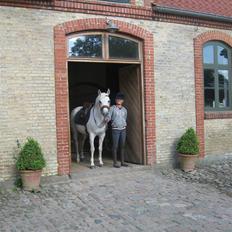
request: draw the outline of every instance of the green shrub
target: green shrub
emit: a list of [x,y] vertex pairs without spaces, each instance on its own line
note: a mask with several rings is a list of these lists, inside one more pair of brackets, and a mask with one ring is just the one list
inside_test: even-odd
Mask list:
[[199,143],[198,138],[193,128],[190,128],[186,130],[186,131],[183,135],[179,140],[177,144],[176,150],[180,153],[183,154],[195,155],[199,153]]
[[19,153],[19,155],[16,162],[16,166],[18,170],[40,170],[45,167],[46,163],[40,146],[38,142],[32,138],[28,138],[26,143],[24,144]]

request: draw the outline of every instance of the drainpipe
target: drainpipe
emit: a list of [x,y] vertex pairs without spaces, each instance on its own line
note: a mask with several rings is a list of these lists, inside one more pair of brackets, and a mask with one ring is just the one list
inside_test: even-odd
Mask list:
[[163,6],[153,5],[152,9],[153,9],[154,12],[168,14],[179,16],[191,17],[205,20],[209,20],[227,23],[232,23],[232,17],[221,16],[219,15],[208,13],[202,13],[189,10],[178,9],[176,8]]

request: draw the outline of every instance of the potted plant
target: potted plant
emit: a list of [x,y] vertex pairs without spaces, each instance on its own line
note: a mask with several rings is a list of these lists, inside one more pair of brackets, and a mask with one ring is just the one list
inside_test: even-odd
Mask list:
[[21,176],[23,188],[26,190],[30,191],[39,190],[40,182],[42,171],[46,164],[41,148],[39,144],[36,140],[32,138],[28,138],[26,142],[21,149],[19,153],[19,155],[16,162],[16,168],[18,169]]
[[186,172],[193,171],[195,168],[195,164],[198,157],[199,151],[199,143],[198,138],[193,128],[190,128],[186,130],[186,131],[178,141],[176,149],[179,154],[180,166],[181,169]]

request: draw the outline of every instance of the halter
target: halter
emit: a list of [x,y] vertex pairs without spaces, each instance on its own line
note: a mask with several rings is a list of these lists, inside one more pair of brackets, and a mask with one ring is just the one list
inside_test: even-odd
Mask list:
[[107,108],[109,111],[110,107],[108,105],[104,105],[100,107],[100,109],[102,112],[104,108]]
[[[96,125],[96,126],[100,128],[104,126],[104,124],[107,124],[105,123],[104,122],[104,118],[103,121],[98,125],[97,123],[94,112],[95,108],[94,106],[93,109],[93,118]],[[105,108],[110,109],[110,107],[106,105],[102,105],[104,106],[101,106],[100,110],[102,114],[102,110]]]

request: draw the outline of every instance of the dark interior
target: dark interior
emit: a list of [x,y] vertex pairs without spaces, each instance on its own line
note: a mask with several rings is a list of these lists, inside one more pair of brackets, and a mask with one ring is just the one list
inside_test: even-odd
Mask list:
[[[109,97],[114,105],[114,100],[116,94],[119,90],[119,70],[121,67],[128,66],[128,64],[101,63],[79,62],[68,62],[69,91],[69,101],[70,113],[76,106],[82,106],[85,102],[89,102],[94,103],[98,90],[105,91],[109,88],[111,92]],[[103,159],[105,155],[106,156],[110,157],[111,142],[110,127],[107,131],[103,149]],[[87,138],[84,151],[87,152],[89,151],[89,142]],[[75,160],[75,149],[72,141],[72,159]],[[97,144],[97,138],[96,141]]]

